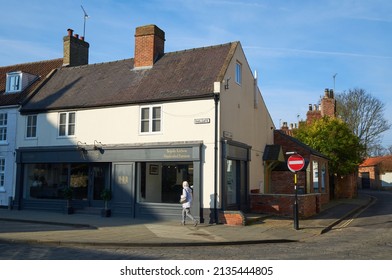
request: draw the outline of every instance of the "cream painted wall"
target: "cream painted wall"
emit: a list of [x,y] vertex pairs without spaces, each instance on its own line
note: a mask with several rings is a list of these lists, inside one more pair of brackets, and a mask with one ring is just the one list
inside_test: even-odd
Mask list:
[[[18,139],[18,147],[25,147],[76,146],[79,141],[88,145],[93,145],[95,140],[100,142],[105,145],[113,145],[128,144],[130,145],[152,143],[194,141],[202,141],[204,146],[202,162],[203,172],[202,184],[204,188],[202,202],[205,207],[209,207],[211,198],[214,188],[213,182],[214,170],[214,105],[214,101],[211,99],[207,100],[201,100],[166,103],[162,104],[162,132],[157,134],[149,134],[143,135],[139,133],[140,106],[136,105],[130,106],[84,110],[80,110],[76,111],[76,131],[75,136],[64,138],[58,137],[58,112],[43,113],[38,115],[37,139],[26,139],[24,133],[26,126],[26,116],[19,116],[18,121],[18,132],[20,136]],[[205,118],[210,119],[210,123],[204,124],[195,124],[195,119],[200,119]]]
[[[226,90],[222,84],[221,87],[220,99],[221,105],[221,135],[228,131],[232,136],[232,140],[247,144],[252,147],[251,153],[249,189],[257,189],[264,192],[264,168],[262,159],[266,144],[273,144],[273,134],[274,124],[259,90],[257,84],[255,88],[254,76],[249,66],[243,51],[239,45],[225,75],[224,81],[230,77],[229,84],[229,89]],[[235,70],[237,60],[242,66],[242,81],[241,85],[237,84],[235,80]],[[255,108],[255,91],[256,89],[256,102],[257,106]]]

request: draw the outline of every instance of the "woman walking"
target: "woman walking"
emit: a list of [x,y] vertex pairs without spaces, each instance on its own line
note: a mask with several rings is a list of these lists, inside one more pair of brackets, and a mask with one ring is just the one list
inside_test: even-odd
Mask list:
[[193,194],[192,196],[192,191],[187,181],[185,181],[182,183],[183,189],[181,199],[184,199],[185,201],[182,205],[183,209],[182,210],[182,220],[181,224],[185,226],[185,222],[187,216],[188,217],[193,221],[195,228],[199,223],[199,221],[194,218],[190,211],[190,208],[192,204]]

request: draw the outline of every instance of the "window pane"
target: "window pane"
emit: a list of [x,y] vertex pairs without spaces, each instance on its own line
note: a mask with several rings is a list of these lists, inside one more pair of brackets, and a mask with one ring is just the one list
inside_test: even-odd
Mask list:
[[160,120],[153,120],[152,125],[153,123],[152,131],[154,132],[161,131],[161,124]]
[[161,108],[159,107],[154,107],[153,110],[153,119],[161,118]]
[[141,119],[144,120],[149,119],[149,108],[142,108],[141,113]]
[[66,124],[66,113],[61,113],[60,116],[60,125],[62,125]]
[[4,126],[7,125],[7,114],[5,113],[1,114],[0,115],[0,126]]
[[145,121],[141,121],[141,132],[149,132],[149,121],[147,120]]
[[188,181],[190,185],[193,185],[193,164],[190,162],[151,162],[147,163],[139,163],[138,167],[140,174],[140,180],[138,184],[138,200],[140,201],[154,203],[165,203],[178,204],[178,201],[182,193],[182,183],[184,180]]
[[240,63],[237,63],[236,66],[236,82],[239,84],[241,84],[242,80],[242,69],[241,69],[242,67]]
[[69,113],[69,119],[68,117],[69,124],[75,124],[75,113]]
[[7,132],[7,128],[3,127],[4,128],[0,128],[0,141],[6,141],[7,139],[6,140],[7,136],[6,138]]
[[75,135],[75,125],[74,124],[70,124],[68,127],[68,135]]

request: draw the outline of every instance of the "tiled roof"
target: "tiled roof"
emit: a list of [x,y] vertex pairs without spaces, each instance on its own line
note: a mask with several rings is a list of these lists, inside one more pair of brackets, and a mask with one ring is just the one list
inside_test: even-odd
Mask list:
[[375,166],[381,164],[379,163],[387,162],[391,163],[392,161],[392,155],[388,156],[374,157],[365,159],[364,162],[361,163],[360,166],[361,167]]
[[151,68],[139,69],[133,69],[133,58],[119,61],[58,69],[51,79],[23,106],[22,112],[43,111],[62,109],[96,107],[153,102],[159,102],[167,100],[174,100],[212,96],[214,82],[222,80],[224,74],[238,44],[237,42],[222,45],[168,53],[164,54]]
[[316,150],[307,145],[296,138],[293,137],[280,130],[275,130],[275,132],[279,134],[283,137],[286,138],[311,154],[327,159],[328,159],[328,157]]
[[[61,59],[57,59],[35,62],[20,64],[13,65],[0,67],[0,106],[18,105],[27,95],[31,93],[50,72],[54,69],[61,67],[63,62],[62,57]],[[39,77],[34,83],[27,88],[21,93],[5,94],[6,86],[6,74],[10,72],[15,72],[18,71],[23,71],[21,72],[32,74]]]

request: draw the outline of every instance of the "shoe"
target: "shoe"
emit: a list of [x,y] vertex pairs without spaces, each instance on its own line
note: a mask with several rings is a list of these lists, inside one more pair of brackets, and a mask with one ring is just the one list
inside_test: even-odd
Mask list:
[[195,220],[194,225],[195,228],[199,223],[199,221],[197,220]]

